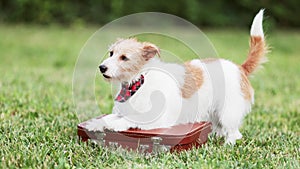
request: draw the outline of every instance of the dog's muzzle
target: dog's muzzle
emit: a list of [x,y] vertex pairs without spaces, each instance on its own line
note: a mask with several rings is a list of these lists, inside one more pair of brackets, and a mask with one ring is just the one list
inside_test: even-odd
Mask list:
[[106,72],[108,68],[104,65],[100,65],[99,67],[101,74],[102,72],[103,77],[107,79],[112,78],[104,73]]

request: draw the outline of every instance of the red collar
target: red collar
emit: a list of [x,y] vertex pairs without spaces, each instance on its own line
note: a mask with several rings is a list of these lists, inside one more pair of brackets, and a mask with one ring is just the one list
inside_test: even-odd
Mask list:
[[133,83],[129,85],[127,82],[122,83],[122,87],[119,93],[115,99],[115,101],[122,102],[123,102],[127,101],[130,97],[134,95],[139,88],[141,87],[144,82],[144,77],[142,74],[139,79],[135,81],[131,82]]

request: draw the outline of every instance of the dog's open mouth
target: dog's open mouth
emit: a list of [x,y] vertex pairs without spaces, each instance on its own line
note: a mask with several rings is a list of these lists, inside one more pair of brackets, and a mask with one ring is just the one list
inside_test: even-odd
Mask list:
[[108,79],[112,77],[109,76],[104,74],[102,74],[104,78]]

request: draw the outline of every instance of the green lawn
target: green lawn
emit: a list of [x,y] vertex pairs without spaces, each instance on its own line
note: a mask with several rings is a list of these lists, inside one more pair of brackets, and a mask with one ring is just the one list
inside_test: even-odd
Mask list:
[[[234,147],[222,145],[223,140],[210,137],[209,141],[203,148],[177,154],[162,154],[158,156],[146,157],[135,153],[120,150],[114,151],[77,143],[77,137],[76,128],[79,121],[76,115],[72,98],[72,79],[75,62],[82,46],[85,42],[98,28],[94,27],[70,28],[28,26],[20,25],[0,25],[0,147],[0,168],[8,168],[22,167],[29,168],[46,168],[50,167],[67,168],[79,167],[112,168],[235,168],[300,168],[300,80],[299,71],[300,52],[299,48],[300,38],[300,31],[273,31],[267,37],[272,51],[269,55],[269,62],[251,80],[256,92],[256,102],[251,113],[245,119],[241,131],[244,137]],[[245,59],[248,47],[248,30],[206,30],[205,32],[213,43],[221,57],[240,63]],[[109,91],[98,103],[105,113],[109,113],[112,103]]]

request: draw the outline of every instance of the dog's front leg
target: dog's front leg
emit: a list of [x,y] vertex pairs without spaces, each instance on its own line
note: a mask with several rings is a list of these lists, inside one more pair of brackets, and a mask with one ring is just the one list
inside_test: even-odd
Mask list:
[[117,114],[110,114],[108,115],[107,115],[99,119],[92,119],[91,121],[87,122],[86,126],[84,126],[88,129],[86,130],[93,131],[102,131],[106,128],[109,129],[113,129],[113,125],[112,123],[120,118]]
[[112,121],[107,122],[105,128],[110,130],[117,131],[124,131],[129,129],[130,128],[135,128],[136,126],[136,124],[134,124],[126,119],[126,118],[119,116],[120,117]]

